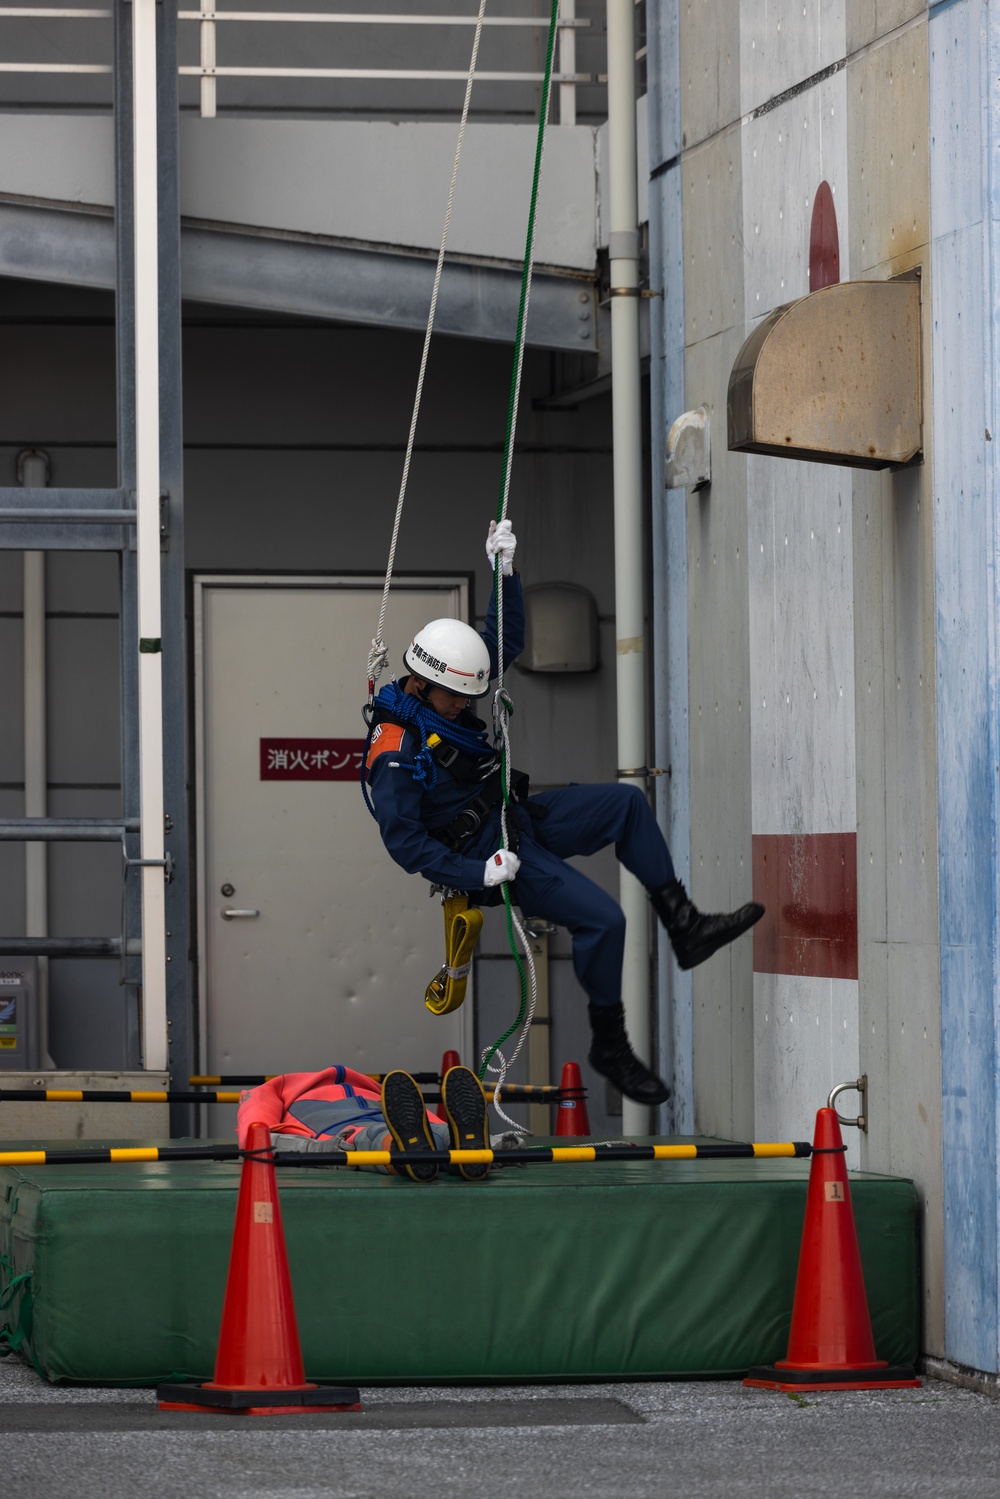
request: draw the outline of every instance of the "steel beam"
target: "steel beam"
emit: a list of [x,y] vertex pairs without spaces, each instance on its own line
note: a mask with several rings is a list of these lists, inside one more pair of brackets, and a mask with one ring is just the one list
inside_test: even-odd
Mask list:
[[65,819],[27,817],[14,819],[0,819],[0,841],[17,842],[51,841],[68,842],[120,842],[124,834],[139,831],[138,819],[96,819],[81,818]]
[[[44,938],[0,937],[0,952],[9,957],[90,958],[121,957],[124,941],[117,937],[85,938]],[[128,955],[135,957],[141,955],[141,945],[138,940],[130,940],[125,945]]]
[[[433,259],[385,249],[234,231],[186,223],[181,232],[181,292],[185,299],[362,325],[424,331],[435,267]],[[114,286],[114,225],[102,214],[0,201],[0,275],[104,288]],[[435,323],[438,333],[510,344],[515,332],[520,288],[520,266],[447,261],[444,269]],[[588,278],[535,268],[527,333],[528,345],[585,353],[598,350],[595,282]]]

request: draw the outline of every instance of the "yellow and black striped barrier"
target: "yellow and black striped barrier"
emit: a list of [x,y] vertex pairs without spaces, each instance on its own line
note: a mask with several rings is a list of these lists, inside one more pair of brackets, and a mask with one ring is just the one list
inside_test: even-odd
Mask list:
[[[268,1074],[246,1075],[237,1074],[233,1075],[193,1075],[189,1077],[188,1082],[191,1087],[230,1087],[234,1086],[245,1087],[259,1086],[284,1074]],[[434,1074],[431,1080],[436,1082],[438,1077]]]
[[[511,1101],[524,1100],[528,1101],[558,1103],[564,1096],[569,1098],[586,1097],[586,1090],[564,1090],[558,1085],[505,1084],[502,1091],[503,1098]],[[229,1086],[250,1087],[258,1086],[284,1074],[265,1075],[191,1075],[188,1083],[193,1087],[225,1087]],[[417,1072],[409,1074],[419,1086],[439,1086],[441,1082],[440,1074],[429,1072]],[[381,1085],[387,1073],[362,1074],[369,1077],[374,1084]],[[425,1094],[425,1101],[438,1101],[441,1094]],[[492,1097],[494,1090],[487,1085],[485,1089],[488,1097]]]
[[239,1103],[241,1096],[239,1092],[216,1092],[93,1090],[0,1089],[0,1102],[101,1103]]
[[[240,1102],[242,1094],[237,1091],[198,1091],[76,1090],[0,1089],[0,1102],[113,1103],[165,1103],[172,1104],[205,1103],[235,1104]],[[558,1103],[565,1092],[555,1085],[512,1085],[504,1085],[501,1097],[507,1102],[530,1100]],[[426,1103],[440,1102],[440,1092],[423,1094]],[[488,1087],[484,1090],[488,1100],[493,1101],[495,1089]],[[577,1090],[567,1090],[565,1097],[579,1097]]]
[[[257,1086],[287,1074],[233,1074],[229,1075],[191,1075],[188,1080],[190,1086],[233,1086],[248,1087]],[[433,1072],[415,1072],[410,1074],[414,1081],[422,1085],[436,1085],[441,1083],[440,1074]],[[375,1074],[360,1074],[369,1078],[379,1085],[387,1074]]]
[[[391,1151],[265,1152],[254,1158],[273,1159],[275,1166],[288,1167],[423,1165],[494,1164],[498,1165],[579,1164],[610,1162],[664,1162],[703,1159],[756,1159],[809,1158],[814,1150],[808,1142],[736,1143],[719,1144],[581,1145],[566,1147],[529,1147],[509,1150]],[[0,1151],[0,1166],[118,1164],[205,1160],[210,1161],[240,1161],[249,1154],[233,1144],[86,1148],[80,1149]]]

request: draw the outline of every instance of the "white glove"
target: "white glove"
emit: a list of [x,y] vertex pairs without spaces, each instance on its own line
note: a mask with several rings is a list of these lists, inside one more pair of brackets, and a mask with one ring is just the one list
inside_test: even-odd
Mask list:
[[512,531],[512,521],[505,519],[498,524],[491,520],[486,543],[486,553],[491,567],[495,567],[495,557],[500,556],[502,576],[511,576],[513,572],[513,561],[516,548],[516,538]]
[[484,886],[489,887],[497,886],[515,878],[521,861],[513,852],[501,848],[485,863]]

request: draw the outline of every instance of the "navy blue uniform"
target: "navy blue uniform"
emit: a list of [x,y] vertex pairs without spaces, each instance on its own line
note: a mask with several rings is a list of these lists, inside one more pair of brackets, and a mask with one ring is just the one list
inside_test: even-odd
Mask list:
[[[644,794],[635,786],[616,784],[574,785],[532,796],[527,807],[511,805],[507,821],[519,829],[518,854],[522,862],[511,892],[525,917],[541,917],[571,931],[575,973],[593,1005],[616,1005],[620,1002],[625,918],[615,899],[565,860],[576,855],[589,855],[613,843],[620,862],[650,890],[660,889],[675,878],[671,856]],[[446,827],[476,796],[476,788],[461,784],[447,769],[438,766],[436,786],[425,790],[408,768],[420,747],[418,734],[388,722],[376,729],[369,757],[369,784],[383,841],[394,860],[410,873],[420,873],[433,882],[468,892],[473,901],[483,897],[484,862],[501,846],[501,808],[488,812],[480,828],[455,852],[430,834],[432,829]],[[523,649],[523,607],[517,574],[504,581],[505,644],[510,661]],[[498,664],[495,613],[491,605],[483,634],[495,676]]]

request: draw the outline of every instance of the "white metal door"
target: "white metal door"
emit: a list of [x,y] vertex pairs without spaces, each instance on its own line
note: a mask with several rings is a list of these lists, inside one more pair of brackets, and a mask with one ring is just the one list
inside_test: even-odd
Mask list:
[[[469,1005],[451,1017],[434,1018],[423,1005],[424,988],[444,958],[441,908],[420,876],[408,876],[390,860],[362,798],[357,771],[364,735],[365,665],[382,589],[351,580],[199,578],[196,582],[196,624],[202,1065],[211,1074],[318,1069],[341,1061],[362,1071],[437,1069],[444,1049],[454,1047],[469,1061]],[[436,616],[466,616],[466,586],[422,580],[393,587],[388,623],[396,657],[419,625]]]

